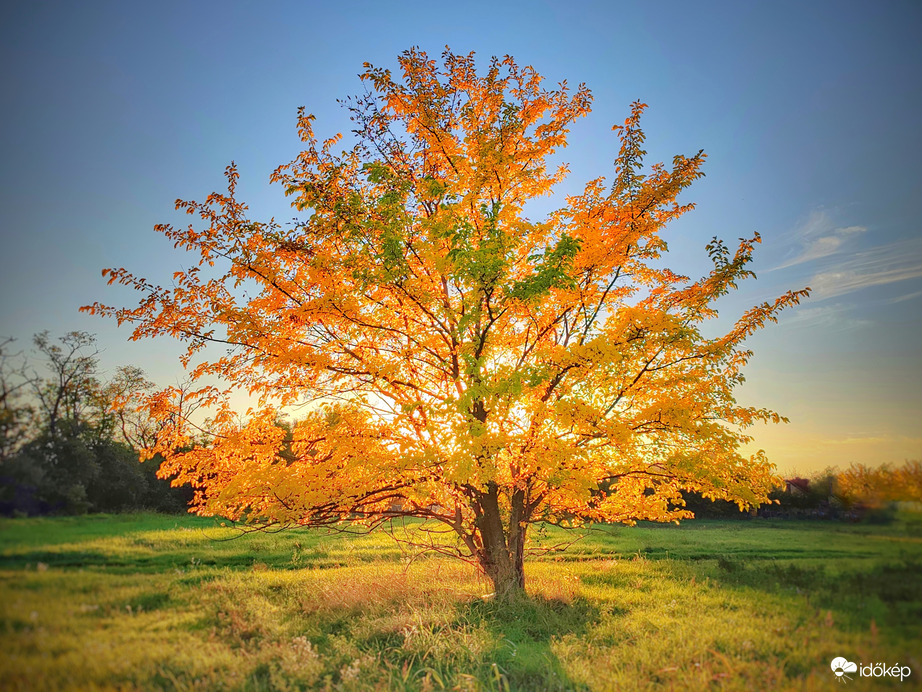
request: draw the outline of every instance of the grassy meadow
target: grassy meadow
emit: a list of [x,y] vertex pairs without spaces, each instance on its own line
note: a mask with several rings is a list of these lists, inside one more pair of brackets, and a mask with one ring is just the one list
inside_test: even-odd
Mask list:
[[[403,550],[384,531],[358,536],[308,530],[243,535],[206,518],[142,515],[0,520],[0,685],[1,689],[406,690],[456,690],[839,689],[828,662],[839,655],[860,663],[882,662],[912,666],[912,675],[906,682],[853,677],[854,689],[919,689],[922,667],[922,517],[906,515],[887,525],[768,520],[687,522],[681,526],[597,527],[563,552],[534,556],[526,565],[528,598],[508,607],[484,598],[490,586],[467,564]],[[575,537],[556,528],[532,536],[535,546],[550,546]]]

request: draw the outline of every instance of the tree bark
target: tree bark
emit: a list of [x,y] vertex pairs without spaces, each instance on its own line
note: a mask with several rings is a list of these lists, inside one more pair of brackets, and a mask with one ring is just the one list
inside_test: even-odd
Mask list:
[[527,524],[522,512],[524,499],[518,491],[513,495],[512,510],[509,517],[509,526],[504,526],[498,500],[498,489],[495,483],[489,483],[487,492],[481,496],[476,524],[480,535],[482,547],[478,555],[480,566],[493,583],[495,598],[499,600],[512,600],[524,594],[524,545]]

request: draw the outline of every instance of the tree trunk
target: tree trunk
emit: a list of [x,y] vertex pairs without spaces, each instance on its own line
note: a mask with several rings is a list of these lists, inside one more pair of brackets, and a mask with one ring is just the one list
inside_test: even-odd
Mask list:
[[488,487],[488,492],[481,497],[480,506],[481,511],[476,521],[483,547],[478,556],[481,568],[493,583],[496,600],[512,600],[524,594],[524,544],[527,524],[522,515],[523,498],[518,490],[513,496],[512,509],[509,519],[509,526],[505,526],[499,509],[497,485],[491,482]]

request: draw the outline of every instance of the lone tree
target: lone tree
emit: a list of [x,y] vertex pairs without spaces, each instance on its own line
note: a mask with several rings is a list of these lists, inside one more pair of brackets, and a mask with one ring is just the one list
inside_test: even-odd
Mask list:
[[[713,303],[746,276],[757,235],[732,251],[716,238],[707,247],[714,270],[696,282],[662,267],[664,225],[693,207],[676,199],[702,172],[703,152],[644,170],[639,101],[617,131],[621,146],[611,181],[598,177],[540,222],[524,214],[527,201],[550,193],[568,169],[548,169],[548,157],[565,145],[570,124],[590,111],[591,95],[586,86],[543,88],[541,76],[507,56],[477,73],[473,56],[444,52],[441,64],[414,48],[399,57],[400,75],[365,64],[365,94],[345,102],[355,123],[353,147],[339,150],[340,135],[321,142],[302,108],[297,124],[305,151],[272,174],[301,215],[289,226],[251,220],[235,193],[238,171],[227,167],[228,192],[211,194],[204,203],[177,200],[176,207],[203,219],[202,229],[157,225],[156,230],[196,257],[197,265],[174,274],[172,287],[155,286],[123,269],[106,269],[104,275],[145,295],[135,309],[94,304],[83,309],[134,325],[133,339],[170,334],[188,344],[183,362],[194,380],[224,382],[184,393],[215,409],[209,444],[189,449],[194,427],[180,414],[171,389],[151,397],[147,405],[165,424],[150,452],[164,455],[161,473],[196,488],[193,512],[274,525],[376,524],[394,517],[418,517],[440,522],[458,535],[453,554],[476,563],[492,581],[499,599],[523,590],[526,535],[529,523],[672,521],[693,516],[683,508],[682,490],[737,502],[741,508],[764,502],[777,479],[762,452],[748,459],[737,452],[751,423],[781,419],[771,411],[737,405],[732,392],[751,353],[742,347],[745,338],[808,293],[796,290],[747,311],[724,337],[705,338],[698,327],[716,314]],[[237,388],[260,398],[243,424],[233,415],[228,397]],[[309,414],[288,428],[278,423],[280,407],[312,401]],[[209,343],[225,344],[220,357],[209,357]]]

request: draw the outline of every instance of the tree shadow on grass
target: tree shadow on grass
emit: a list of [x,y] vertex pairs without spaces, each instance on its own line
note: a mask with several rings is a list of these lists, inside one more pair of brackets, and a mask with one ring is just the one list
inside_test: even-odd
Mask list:
[[570,601],[529,595],[508,603],[479,600],[460,604],[457,608],[459,621],[483,628],[493,634],[497,645],[482,656],[479,679],[490,689],[535,690],[580,690],[588,688],[569,679],[551,647],[552,640],[565,634],[584,635],[599,618],[599,610],[595,605],[581,598],[575,598]]
[[0,556],[0,569],[9,569],[22,570],[41,564],[46,567],[83,567],[91,565],[105,565],[110,563],[111,556],[98,551],[86,550],[52,551],[38,551],[26,551]]
[[293,560],[293,552],[289,549],[278,549],[266,552],[241,550],[236,552],[208,553],[206,545],[204,550],[196,546],[170,552],[154,549],[148,551],[123,555],[95,550],[24,550],[0,555],[0,569],[20,570],[34,568],[39,562],[50,568],[76,568],[103,569],[110,573],[139,574],[164,573],[193,566],[217,569],[250,569],[256,564],[275,570],[325,569],[346,566],[346,560],[333,558],[317,551],[297,553],[298,560]]
[[799,565],[795,563],[774,561],[761,561],[757,563],[728,556],[719,556],[716,560],[716,569],[710,574],[719,583],[727,587],[739,586],[774,592],[787,590],[803,593],[825,594],[837,600],[847,597],[877,597],[886,602],[922,602],[922,581],[918,578],[922,570],[922,557],[897,559],[860,568],[832,570],[821,564]]
[[916,633],[922,613],[922,556],[894,559],[870,565],[814,564],[798,564],[789,562],[761,561],[755,562],[722,555],[709,572],[710,578],[723,588],[733,590],[747,590],[781,595],[796,599],[806,607],[834,614],[835,621],[850,622],[857,628],[866,629],[874,622],[881,626],[883,620],[896,632]]

